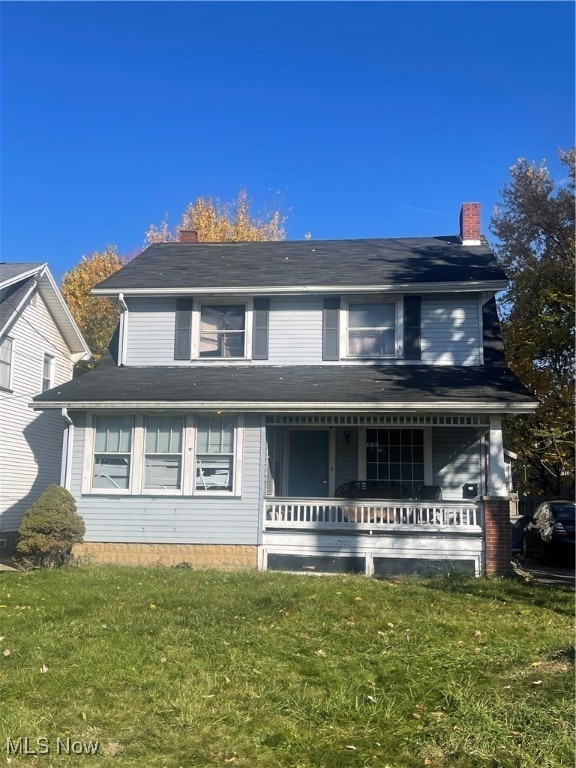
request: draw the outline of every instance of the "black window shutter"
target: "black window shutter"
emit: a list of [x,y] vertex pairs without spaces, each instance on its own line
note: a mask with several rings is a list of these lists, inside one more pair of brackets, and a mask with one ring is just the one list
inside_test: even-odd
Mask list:
[[334,298],[324,298],[323,321],[323,331],[322,360],[339,360],[339,320],[340,300],[339,296]]
[[268,359],[269,321],[269,312],[270,300],[267,298],[254,298],[253,325],[252,350],[252,359],[263,360]]
[[189,360],[191,356],[191,323],[192,307],[193,303],[191,299],[180,299],[176,301],[175,335],[174,360]]
[[404,296],[404,360],[421,360],[421,296]]

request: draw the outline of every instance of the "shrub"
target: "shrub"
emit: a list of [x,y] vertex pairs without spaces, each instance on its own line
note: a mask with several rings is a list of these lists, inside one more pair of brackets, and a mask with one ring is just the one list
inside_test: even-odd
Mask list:
[[19,539],[16,549],[16,557],[25,564],[34,567],[59,567],[70,561],[73,544],[82,541],[85,530],[84,520],[77,514],[75,500],[68,491],[60,486],[54,484],[47,487],[25,514],[19,529]]

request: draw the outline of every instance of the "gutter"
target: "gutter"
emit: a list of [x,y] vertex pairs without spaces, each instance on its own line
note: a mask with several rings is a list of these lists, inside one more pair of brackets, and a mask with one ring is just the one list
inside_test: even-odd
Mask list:
[[411,402],[287,402],[237,401],[130,401],[41,401],[31,403],[33,410],[56,409],[54,408],[81,410],[156,410],[166,411],[179,410],[225,411],[230,412],[241,411],[271,413],[283,413],[287,412],[302,413],[336,412],[345,413],[383,412],[396,413],[400,411],[435,413],[471,413],[478,412],[495,414],[534,413],[538,406],[537,402],[503,404],[473,401],[456,404],[452,401],[440,401],[435,403]]
[[218,287],[214,286],[175,286],[164,288],[126,288],[120,289],[93,288],[91,294],[111,297],[138,296],[159,296],[168,295],[172,296],[189,295],[215,296],[224,295],[269,295],[352,294],[368,292],[372,294],[385,293],[444,293],[448,290],[462,292],[487,291],[493,293],[506,289],[508,285],[508,280],[496,280],[492,281],[477,281],[442,283],[423,283],[348,285],[261,286]]

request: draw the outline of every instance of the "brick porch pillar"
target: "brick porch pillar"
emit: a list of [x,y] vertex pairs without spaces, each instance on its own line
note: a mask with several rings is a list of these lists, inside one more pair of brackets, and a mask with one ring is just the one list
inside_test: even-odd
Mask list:
[[506,498],[485,496],[484,501],[485,545],[485,567],[487,576],[506,575],[512,573],[511,560],[512,555],[510,517],[510,501]]

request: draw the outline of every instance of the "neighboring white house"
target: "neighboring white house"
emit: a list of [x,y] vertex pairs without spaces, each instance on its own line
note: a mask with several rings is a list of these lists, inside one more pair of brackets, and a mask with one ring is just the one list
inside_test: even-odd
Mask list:
[[130,563],[190,563],[195,567],[252,567],[312,571],[356,571],[379,574],[433,571],[450,567],[477,574],[502,572],[510,567],[510,509],[501,421],[504,414],[532,414],[538,405],[506,366],[494,296],[508,285],[506,276],[480,234],[479,205],[463,205],[460,236],[360,240],[203,243],[184,231],[179,242],[153,245],[94,289],[94,294],[113,298],[122,312],[113,360],[73,381],[36,396],[34,405],[46,413],[66,409],[71,420],[65,480],[87,525],[83,552],[97,560]]
[[23,514],[31,504],[50,483],[61,483],[61,473],[63,438],[67,424],[61,412],[35,412],[29,407],[33,397],[72,378],[74,362],[90,358],[90,352],[46,264],[42,263],[0,263],[0,555],[11,549]]

